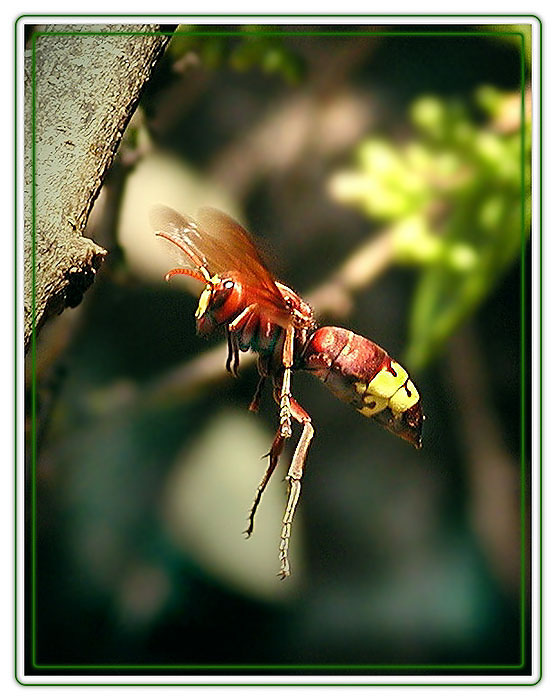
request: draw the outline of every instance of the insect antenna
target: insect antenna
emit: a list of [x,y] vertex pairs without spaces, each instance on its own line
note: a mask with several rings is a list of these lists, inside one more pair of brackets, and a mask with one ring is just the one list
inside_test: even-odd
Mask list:
[[184,275],[189,276],[201,282],[205,282],[209,280],[201,273],[195,270],[190,269],[186,268],[172,268],[165,276],[165,281],[167,282],[173,277],[179,275]]
[[186,275],[202,281],[211,282],[212,278],[206,266],[206,260],[198,256],[192,248],[183,241],[161,230],[155,232],[156,236],[170,242],[178,247],[182,252],[186,254],[193,263],[197,271],[187,268],[175,268],[169,271],[166,276],[166,280],[178,274]]

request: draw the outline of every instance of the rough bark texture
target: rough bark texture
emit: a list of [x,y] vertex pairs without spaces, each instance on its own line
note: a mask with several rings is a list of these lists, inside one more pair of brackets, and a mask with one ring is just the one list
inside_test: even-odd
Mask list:
[[[92,281],[107,252],[82,235],[92,206],[143,88],[167,42],[169,37],[152,35],[161,28],[156,25],[69,25],[43,27],[34,38],[35,50],[26,52],[25,71],[25,248],[24,256],[25,294],[25,349],[29,347],[34,325],[36,333],[48,317],[78,303]],[[34,316],[32,311],[34,278]],[[100,36],[86,32],[103,32]]]

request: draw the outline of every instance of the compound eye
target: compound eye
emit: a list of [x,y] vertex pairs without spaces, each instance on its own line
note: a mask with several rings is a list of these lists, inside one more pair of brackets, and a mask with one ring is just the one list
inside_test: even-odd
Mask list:
[[213,291],[211,302],[211,307],[214,309],[220,308],[229,297],[235,285],[232,280],[227,280],[222,282],[221,286]]

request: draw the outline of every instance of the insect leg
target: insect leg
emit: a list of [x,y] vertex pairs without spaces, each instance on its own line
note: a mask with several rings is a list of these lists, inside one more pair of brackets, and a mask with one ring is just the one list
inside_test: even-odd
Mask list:
[[255,514],[263,493],[274,470],[278,462],[279,457],[283,449],[284,439],[280,434],[279,429],[273,441],[270,452],[264,456],[269,456],[269,465],[262,479],[257,488],[256,494],[248,516],[248,526],[245,533],[248,538],[252,533],[254,528],[254,520]]
[[289,483],[288,499],[283,519],[279,551],[280,567],[279,576],[283,579],[290,575],[290,567],[288,557],[288,553],[292,524],[301,489],[301,480],[307,452],[314,433],[310,417],[306,412],[293,398],[290,403],[293,417],[303,425],[303,431],[295,451],[286,479]]
[[[257,305],[252,303],[240,312],[227,327],[228,345],[228,356],[226,364],[226,369],[231,372],[236,377],[238,376],[239,358],[239,344],[237,335],[244,327],[248,321],[251,314]],[[233,365],[231,364],[233,359]]]
[[260,355],[257,362],[258,371],[260,376],[255,393],[248,409],[253,412],[258,412],[263,389],[264,385],[269,373],[268,359],[263,360],[263,359]]
[[258,412],[263,389],[267,377],[263,375],[259,377],[259,378],[255,393],[251,402],[249,406],[249,410],[256,413]]
[[226,370],[231,373],[232,372],[231,365],[232,360],[234,356],[234,349],[231,334],[228,329],[226,333],[227,341],[227,349],[228,353],[226,363]]
[[291,436],[291,393],[290,389],[291,381],[291,369],[293,362],[293,351],[295,330],[293,324],[287,327],[282,354],[282,361],[284,369],[280,394],[280,432],[283,437],[288,438]]
[[226,362],[226,370],[232,373],[234,377],[238,377],[239,357],[239,347],[236,335],[228,330],[227,333],[228,354]]
[[256,308],[257,304],[251,304],[246,307],[235,317],[233,321],[228,324],[228,330],[231,332],[236,332],[245,325],[247,318],[255,308]]
[[233,358],[232,372],[235,377],[238,377],[239,357],[239,347],[237,337],[235,334],[232,334]]

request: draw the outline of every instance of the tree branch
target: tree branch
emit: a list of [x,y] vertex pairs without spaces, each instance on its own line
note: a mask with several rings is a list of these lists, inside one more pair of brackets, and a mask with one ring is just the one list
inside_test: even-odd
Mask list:
[[24,291],[25,313],[24,321],[25,347],[27,351],[33,331],[37,332],[48,317],[80,302],[84,291],[89,287],[106,254],[105,250],[83,235],[89,214],[105,175],[113,160],[125,128],[169,38],[153,33],[160,30],[159,25],[49,25],[33,35],[25,64],[25,151],[24,155],[25,183]]

